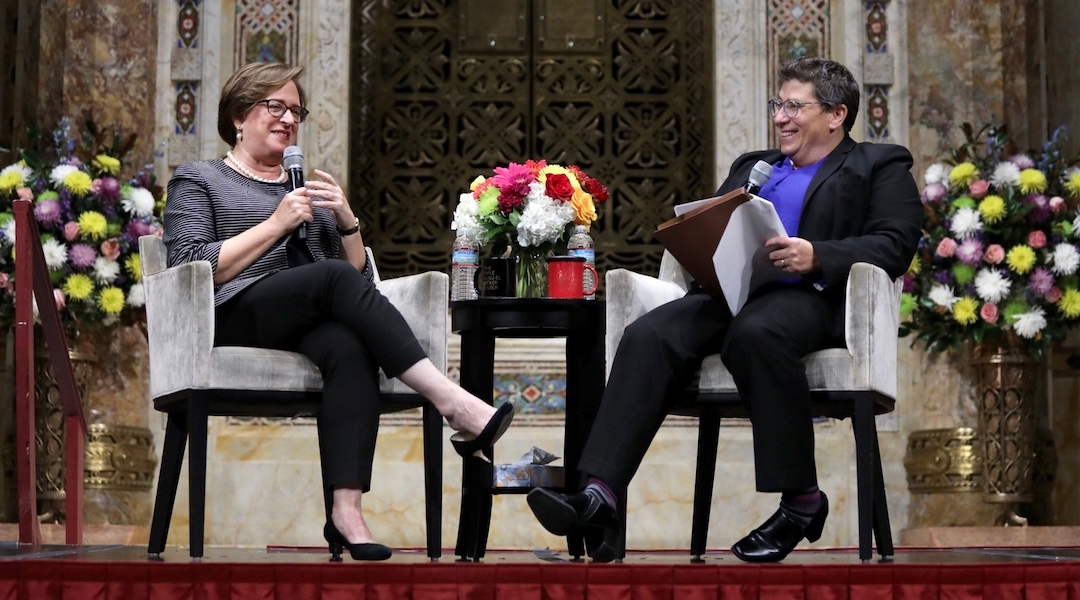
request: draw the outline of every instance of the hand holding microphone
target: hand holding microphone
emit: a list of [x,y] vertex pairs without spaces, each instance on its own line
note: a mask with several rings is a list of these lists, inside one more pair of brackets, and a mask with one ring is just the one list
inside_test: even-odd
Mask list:
[[[300,148],[294,145],[286,148],[283,155],[283,165],[289,177],[289,185],[291,191],[305,186],[303,171],[303,154]],[[307,222],[302,222],[297,231],[298,238],[301,240],[307,240]]]

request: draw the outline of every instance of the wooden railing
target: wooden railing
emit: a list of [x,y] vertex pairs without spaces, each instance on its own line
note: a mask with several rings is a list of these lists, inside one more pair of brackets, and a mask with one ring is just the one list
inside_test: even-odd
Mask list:
[[14,369],[16,400],[16,455],[20,544],[41,544],[41,538],[37,515],[37,505],[34,380],[35,375],[33,299],[36,295],[41,327],[49,353],[47,359],[51,366],[60,392],[65,422],[66,470],[66,544],[82,544],[83,509],[84,445],[88,433],[65,337],[56,305],[31,201],[21,199],[13,201],[13,211],[16,224],[15,263],[15,324]]

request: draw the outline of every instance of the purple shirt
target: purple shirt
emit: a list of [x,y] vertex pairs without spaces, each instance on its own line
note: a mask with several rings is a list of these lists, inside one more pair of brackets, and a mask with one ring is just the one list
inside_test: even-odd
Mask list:
[[773,203],[789,237],[797,237],[801,213],[807,190],[811,181],[825,159],[823,159],[805,167],[795,168],[788,157],[786,157],[777,164],[773,165],[774,169],[771,177],[757,194]]

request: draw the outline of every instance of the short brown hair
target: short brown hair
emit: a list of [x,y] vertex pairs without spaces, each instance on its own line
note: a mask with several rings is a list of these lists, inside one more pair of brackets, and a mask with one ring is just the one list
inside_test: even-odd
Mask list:
[[291,81],[296,85],[299,94],[301,107],[306,104],[306,95],[298,80],[304,69],[302,66],[293,66],[281,63],[271,63],[262,62],[247,64],[233,73],[223,86],[219,102],[217,127],[219,135],[230,147],[235,146],[237,131],[233,121],[237,119],[243,120],[256,102],[266,99],[268,94],[282,87]]

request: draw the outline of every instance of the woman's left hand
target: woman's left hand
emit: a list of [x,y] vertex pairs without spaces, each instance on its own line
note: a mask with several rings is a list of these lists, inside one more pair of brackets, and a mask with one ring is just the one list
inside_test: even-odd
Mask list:
[[812,243],[802,238],[778,236],[765,241],[765,245],[770,251],[767,257],[775,267],[792,274],[806,274],[820,267],[819,266]]
[[313,207],[325,208],[333,212],[339,229],[349,229],[354,226],[355,218],[350,205],[343,191],[334,178],[328,173],[315,168],[314,173],[319,179],[305,182],[307,193]]

